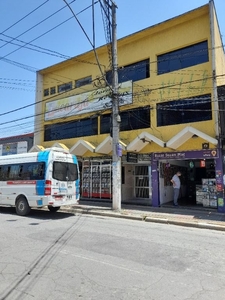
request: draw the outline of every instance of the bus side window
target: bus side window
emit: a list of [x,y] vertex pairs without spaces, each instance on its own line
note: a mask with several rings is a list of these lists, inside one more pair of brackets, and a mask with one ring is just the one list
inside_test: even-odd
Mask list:
[[46,164],[43,163],[39,164],[39,172],[38,172],[40,179],[43,179],[44,173],[44,169],[45,165]]
[[19,172],[18,177],[21,178],[22,176],[23,169],[23,165],[20,165],[19,168]]
[[7,173],[8,167],[9,166],[5,165],[1,167],[2,170],[1,175],[1,179],[2,181],[6,181],[7,179]]
[[19,165],[11,165],[10,168],[9,174],[8,178],[12,180],[17,180],[19,177]]
[[7,166],[7,169],[6,180],[10,179],[9,178],[9,177],[11,166]]
[[21,175],[21,179],[24,180],[29,180],[30,178],[29,164],[25,163],[24,162],[22,171]]

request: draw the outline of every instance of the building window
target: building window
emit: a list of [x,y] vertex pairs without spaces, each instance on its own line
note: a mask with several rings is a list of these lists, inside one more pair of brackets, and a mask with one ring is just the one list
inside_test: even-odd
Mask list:
[[55,87],[51,87],[50,90],[50,94],[52,95],[56,93],[56,88]]
[[47,141],[53,141],[57,140],[73,138],[80,137],[95,135],[97,135],[98,131],[98,127],[97,116],[96,118],[92,118],[84,119],[77,121],[75,121],[60,123],[48,125],[45,126],[44,135],[44,140]]
[[44,97],[49,96],[49,89],[44,89]]
[[189,67],[203,63],[207,62],[209,61],[208,50],[208,43],[209,42],[206,41],[199,43],[183,48],[170,52],[160,55],[157,58],[157,65],[158,75],[171,72],[177,70]]
[[65,83],[63,84],[58,86],[58,93],[66,92],[67,91],[72,89],[72,82],[67,82],[69,83]]
[[166,102],[157,104],[157,126],[166,126],[171,125],[188,123],[204,121],[211,120],[212,118],[211,101],[211,97],[210,93],[205,95],[185,99]]
[[[150,106],[146,106],[146,107],[137,108],[130,110],[124,111],[120,113],[121,120],[120,127],[120,131],[126,131],[139,129],[148,128],[150,127]],[[100,123],[101,125],[100,130],[100,134],[111,133],[112,123],[111,114],[106,114],[101,116],[101,119]]]
[[[149,63],[149,59],[141,61],[140,61],[136,63],[125,66],[118,68],[118,82],[120,83],[132,80],[132,81],[136,81],[151,77],[150,76]],[[112,72],[111,70],[107,72],[106,73],[106,78],[109,84],[112,84]]]
[[87,85],[92,83],[92,76],[87,76],[89,77],[82,78],[75,81],[75,88],[78,88],[82,86]]

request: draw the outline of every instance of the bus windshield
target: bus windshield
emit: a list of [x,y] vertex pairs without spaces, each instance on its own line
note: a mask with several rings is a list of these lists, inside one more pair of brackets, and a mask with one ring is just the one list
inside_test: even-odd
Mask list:
[[53,164],[53,178],[60,181],[74,181],[78,179],[78,170],[77,165],[73,163],[63,162],[54,161]]

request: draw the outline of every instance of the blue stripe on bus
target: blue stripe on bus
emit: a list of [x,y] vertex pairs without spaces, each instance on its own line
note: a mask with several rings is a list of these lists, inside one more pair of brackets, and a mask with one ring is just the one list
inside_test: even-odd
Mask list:
[[[46,175],[47,164],[49,156],[49,151],[42,151],[38,153],[37,160],[39,162],[45,162],[45,173]],[[45,183],[45,179],[43,180],[39,180],[37,181],[36,190],[37,195],[44,195]]]
[[[75,181],[76,193],[76,199],[80,200],[79,199],[80,195],[80,179],[79,179]],[[78,165],[77,157],[73,155],[72,156],[74,164],[76,164],[77,166],[78,169]]]

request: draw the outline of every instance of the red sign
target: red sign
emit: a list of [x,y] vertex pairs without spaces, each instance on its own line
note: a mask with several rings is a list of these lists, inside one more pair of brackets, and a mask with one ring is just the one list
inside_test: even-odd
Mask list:
[[200,167],[205,167],[206,165],[205,160],[201,160],[200,163]]

